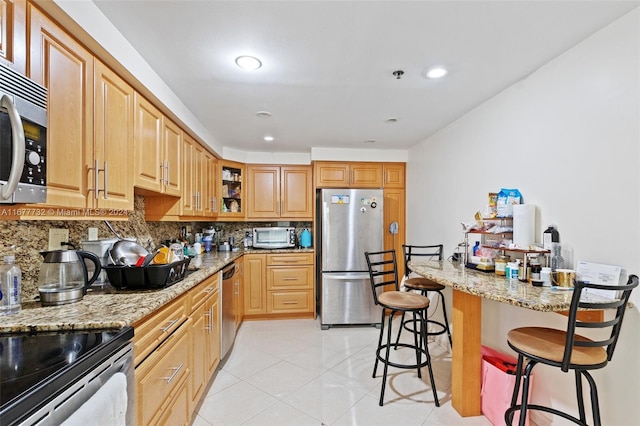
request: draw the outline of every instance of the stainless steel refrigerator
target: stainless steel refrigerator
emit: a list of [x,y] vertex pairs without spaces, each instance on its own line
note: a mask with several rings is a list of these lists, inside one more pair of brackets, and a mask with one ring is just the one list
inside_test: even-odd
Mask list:
[[383,247],[383,191],[379,189],[323,189],[317,191],[316,198],[317,206],[316,234],[320,239],[317,245],[317,294],[316,301],[322,329],[326,329],[334,325],[352,325],[369,324],[374,325],[380,323],[380,308],[374,305],[365,256],[365,251],[381,251]]

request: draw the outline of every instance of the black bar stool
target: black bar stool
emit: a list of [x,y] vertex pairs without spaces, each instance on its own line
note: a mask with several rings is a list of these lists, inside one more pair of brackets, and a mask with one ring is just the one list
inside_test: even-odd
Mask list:
[[[566,331],[543,327],[523,327],[510,330],[507,336],[509,346],[518,353],[516,380],[510,408],[505,413],[505,423],[511,425],[515,411],[520,411],[519,425],[524,426],[527,410],[539,410],[560,416],[577,424],[586,425],[586,419],[582,387],[582,377],[586,379],[589,385],[593,420],[595,426],[601,425],[597,388],[594,380],[589,371],[605,367],[612,358],[619,335],[624,315],[631,292],[638,284],[638,276],[630,275],[627,284],[615,286],[583,283],[579,281],[575,282],[568,318]],[[574,371],[575,377],[579,418],[550,407],[528,403],[528,398],[531,374],[533,369],[539,363],[560,368],[562,372]],[[615,309],[615,318],[598,322],[582,322],[577,319],[578,309]],[[608,293],[613,301],[606,303],[595,303],[580,300],[585,289]],[[595,340],[576,334],[576,328],[600,329],[597,336],[607,336],[601,340]],[[524,378],[520,405],[518,402],[521,378]],[[528,360],[525,368],[523,368],[525,356]]]
[[[442,307],[444,322],[442,322],[427,318],[427,322],[438,326],[435,331],[427,331],[427,336],[441,335],[447,333],[451,348],[452,346],[452,341],[446,309],[445,300],[443,292],[445,286],[426,278],[421,277],[409,278],[411,271],[408,265],[409,261],[416,257],[425,257],[434,260],[443,260],[443,245],[403,245],[405,273],[404,285],[407,290],[419,291],[422,295],[427,296],[429,291],[437,293]],[[404,329],[411,331],[415,328],[415,323],[412,319],[405,321],[403,316],[402,321]],[[397,335],[396,346],[399,341],[402,328],[400,328]]]
[[[413,293],[399,291],[397,266],[395,250],[377,252],[365,252],[369,273],[372,291],[375,304],[382,307],[381,314],[381,325],[375,363],[372,377],[375,377],[379,360],[384,364],[383,377],[379,405],[383,405],[387,374],[389,365],[399,368],[417,369],[418,378],[421,378],[421,368],[427,365],[436,406],[440,406],[437,394],[425,332],[426,327],[416,327],[414,333],[414,344],[396,342],[396,346],[414,349],[416,354],[416,364],[399,364],[389,360],[390,349],[392,345],[391,339],[392,333],[392,323],[394,315],[401,312],[402,314],[409,313],[413,315],[413,320],[421,324],[425,322],[427,309],[429,305],[429,299],[425,296]],[[383,345],[383,337],[385,329],[385,318],[388,314],[387,342]],[[384,286],[393,285],[394,291],[384,291]],[[380,353],[384,351],[384,356]]]

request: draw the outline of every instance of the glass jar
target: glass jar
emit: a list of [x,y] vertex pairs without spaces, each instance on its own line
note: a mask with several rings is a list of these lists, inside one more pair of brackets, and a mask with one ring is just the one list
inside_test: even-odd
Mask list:
[[507,264],[510,260],[509,256],[502,254],[504,255],[500,255],[496,256],[495,261],[495,274],[498,275],[502,275],[502,276],[506,275],[506,268]]

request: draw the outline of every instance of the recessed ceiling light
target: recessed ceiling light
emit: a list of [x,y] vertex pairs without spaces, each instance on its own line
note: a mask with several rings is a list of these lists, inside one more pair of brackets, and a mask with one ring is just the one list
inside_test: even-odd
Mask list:
[[449,72],[443,67],[435,67],[428,70],[427,70],[425,74],[427,78],[436,79],[436,78],[440,78],[446,75]]
[[256,116],[262,118],[269,118],[273,115],[269,112],[267,111],[258,111],[257,113],[256,111]]
[[255,70],[261,68],[262,64],[260,60],[252,56],[238,56],[235,61],[238,66],[244,69],[249,70]]
[[372,139],[367,139],[369,140],[364,140],[364,143],[371,144],[376,142],[376,141]]
[[398,118],[392,117],[387,119],[386,118],[385,123],[396,123],[398,120]]
[[264,141],[268,142],[272,142],[274,139],[274,137],[272,136],[267,136],[269,135],[265,136],[264,137]]

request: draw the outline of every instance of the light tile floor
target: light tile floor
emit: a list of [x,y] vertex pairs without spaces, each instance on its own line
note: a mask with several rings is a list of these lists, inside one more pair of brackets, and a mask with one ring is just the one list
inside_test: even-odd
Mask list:
[[[390,368],[383,407],[378,405],[382,375],[382,364],[379,365],[376,377],[371,378],[379,330],[373,327],[336,327],[322,331],[318,320],[275,320],[271,321],[245,321],[240,328],[233,347],[225,360],[221,364],[193,422],[195,426],[230,426],[234,425],[279,426],[360,425],[364,426],[455,425],[491,426],[484,416],[461,418],[451,406],[450,396],[451,376],[451,355],[446,338],[430,342],[429,347],[432,359],[437,391],[441,406],[436,408],[426,366],[420,380],[414,370]],[[394,360],[405,360],[416,355],[408,349],[400,349],[393,354]],[[403,333],[408,339],[410,333]]]

